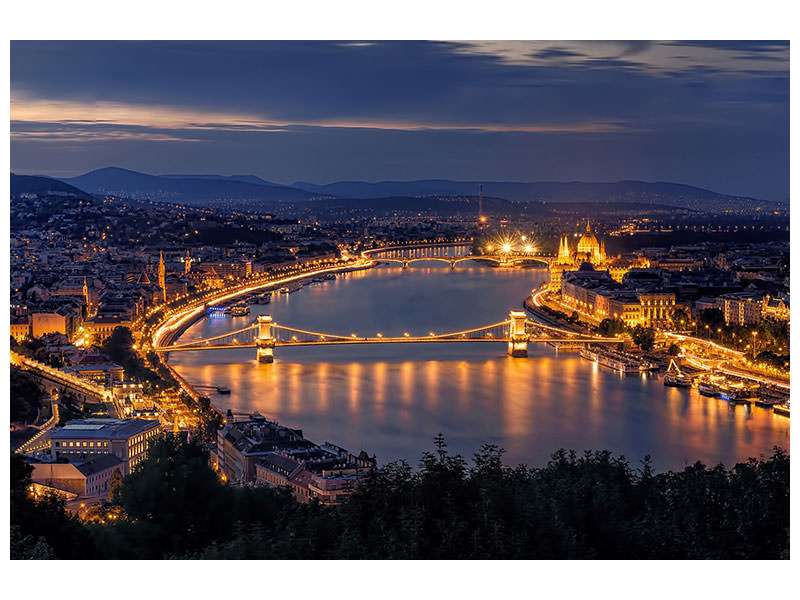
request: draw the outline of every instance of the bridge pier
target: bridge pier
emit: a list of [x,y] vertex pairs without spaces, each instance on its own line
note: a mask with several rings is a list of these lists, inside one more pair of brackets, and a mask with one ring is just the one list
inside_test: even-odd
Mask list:
[[271,315],[258,315],[258,330],[256,339],[257,359],[258,363],[272,363],[274,360],[274,352],[275,340],[271,330],[272,323],[272,319]]
[[409,261],[407,260],[403,260],[402,263],[402,269],[407,269],[408,267]]
[[456,262],[455,260],[451,260],[450,263],[450,269],[453,270],[455,269]]
[[526,312],[511,310],[509,314],[510,324],[508,350],[508,354],[513,357],[528,357],[528,337],[525,326],[526,318]]

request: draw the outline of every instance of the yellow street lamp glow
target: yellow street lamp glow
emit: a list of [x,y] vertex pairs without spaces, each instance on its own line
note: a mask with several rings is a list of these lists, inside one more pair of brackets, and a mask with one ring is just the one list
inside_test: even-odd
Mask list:
[[511,245],[507,242],[503,244],[502,248],[503,252],[507,253],[510,252],[511,249]]
[[529,244],[524,247],[525,252],[529,253],[533,251],[533,247]]

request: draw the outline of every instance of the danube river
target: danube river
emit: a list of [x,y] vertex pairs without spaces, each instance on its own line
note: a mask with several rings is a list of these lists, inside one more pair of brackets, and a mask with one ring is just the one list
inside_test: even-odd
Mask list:
[[[255,363],[255,349],[172,353],[169,361],[192,384],[230,387],[231,396],[211,394],[214,405],[237,412],[256,411],[283,424],[301,428],[307,438],[377,455],[381,463],[404,458],[415,464],[423,451],[433,449],[432,437],[443,432],[451,451],[470,457],[485,442],[505,448],[507,464],[542,465],[557,448],[608,449],[635,462],[650,454],[657,470],[676,469],[698,460],[729,465],[746,458],[768,453],[775,444],[789,450],[789,419],[757,407],[736,406],[686,390],[664,387],[660,377],[620,376],[570,353],[558,353],[548,345],[530,345],[528,359],[508,357],[503,343],[436,343],[277,348],[273,365]],[[407,269],[385,266],[338,276],[336,280],[312,284],[292,294],[275,294],[269,305],[253,305],[248,317],[219,316],[203,319],[188,329],[181,341],[221,334],[247,325],[260,313],[271,314],[278,324],[321,332],[361,336],[445,333],[505,320],[510,309],[519,309],[524,298],[548,276],[545,270],[503,270],[480,266],[470,261],[452,270],[441,263],[416,263]]]

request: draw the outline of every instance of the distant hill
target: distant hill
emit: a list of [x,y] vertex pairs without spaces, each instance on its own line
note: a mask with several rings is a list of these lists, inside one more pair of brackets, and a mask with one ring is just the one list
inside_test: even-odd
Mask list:
[[116,167],[108,167],[71,178],[61,179],[66,183],[82,188],[93,194],[108,195],[141,199],[167,201],[188,204],[202,204],[219,200],[236,201],[259,201],[267,205],[282,202],[302,202],[308,200],[313,194],[307,191],[273,184],[253,182],[254,176],[241,176],[251,181],[221,176],[156,176]]
[[17,175],[12,172],[10,174],[10,194],[11,198],[18,199],[28,196],[36,196],[40,197],[53,196],[75,197],[76,198],[91,199],[91,196],[84,191],[57,179],[39,176],[35,176]]
[[[745,197],[731,196],[692,186],[665,182],[620,181],[613,183],[561,182],[483,182],[485,195],[503,198],[515,202],[587,202],[604,203],[627,202],[667,205],[698,210],[751,209],[757,206],[773,206],[771,202]],[[370,198],[396,196],[463,195],[475,196],[477,192],[480,181],[417,180],[413,181],[386,181],[380,182],[344,181],[323,185],[318,185],[300,181],[293,183],[292,187],[304,189],[315,194],[355,198]]]
[[[270,210],[277,203],[304,203],[313,199],[343,200],[338,204],[331,201],[328,206],[345,206],[380,209],[396,206],[402,210],[415,210],[412,206],[431,209],[439,203],[459,198],[464,202],[477,196],[479,181],[455,181],[442,179],[380,182],[343,181],[322,185],[299,181],[289,186],[275,184],[254,175],[176,174],[157,176],[115,167],[107,167],[62,181],[92,194],[116,196],[190,204],[207,204],[220,201],[242,202],[241,207]],[[751,211],[760,206],[770,210],[778,204],[753,198],[732,196],[693,186],[664,182],[620,181],[611,183],[571,182],[483,182],[485,198],[515,204],[541,205],[567,203],[646,206],[655,208],[674,207],[704,212],[735,211]],[[447,211],[460,209],[454,205],[438,207]],[[381,199],[393,199],[385,203]]]
[[226,181],[237,181],[259,185],[285,187],[278,184],[267,181],[254,175],[238,175],[226,176],[214,174],[168,174],[160,176],[175,179],[214,179]]

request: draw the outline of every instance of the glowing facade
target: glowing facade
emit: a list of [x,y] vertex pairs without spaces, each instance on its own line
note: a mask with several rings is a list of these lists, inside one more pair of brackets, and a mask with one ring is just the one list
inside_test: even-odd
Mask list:
[[577,271],[583,263],[590,263],[596,270],[607,270],[615,281],[621,282],[623,277],[631,268],[636,267],[649,266],[645,264],[637,264],[620,259],[609,259],[606,254],[604,241],[601,241],[592,233],[589,220],[587,218],[586,229],[574,250],[570,249],[568,236],[564,235],[560,239],[557,258],[550,266],[550,278],[549,289],[554,292],[560,292],[563,272]]

